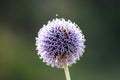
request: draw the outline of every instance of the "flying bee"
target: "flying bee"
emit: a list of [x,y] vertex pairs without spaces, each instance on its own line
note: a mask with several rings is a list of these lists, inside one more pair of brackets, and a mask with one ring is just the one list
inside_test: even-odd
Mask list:
[[68,34],[68,33],[66,29],[62,29],[61,31],[66,37]]

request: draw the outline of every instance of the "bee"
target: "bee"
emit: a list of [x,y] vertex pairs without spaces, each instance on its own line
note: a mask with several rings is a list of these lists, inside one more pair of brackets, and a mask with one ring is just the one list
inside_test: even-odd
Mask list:
[[65,53],[64,53],[58,56],[58,58],[59,60],[63,60],[65,57]]
[[66,29],[62,29],[61,32],[65,35],[63,36],[68,36],[68,33]]

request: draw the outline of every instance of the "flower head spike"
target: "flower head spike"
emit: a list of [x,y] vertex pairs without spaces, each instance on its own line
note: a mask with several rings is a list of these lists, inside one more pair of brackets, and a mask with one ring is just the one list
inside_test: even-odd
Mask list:
[[85,46],[84,44],[85,40],[84,35],[83,35],[81,30],[78,25],[75,25],[77,24],[71,22],[70,20],[66,21],[63,18],[57,19],[58,18],[51,20],[53,21],[48,21],[48,24],[43,26],[39,31],[38,33],[38,37],[36,39],[36,44],[37,48],[36,49],[38,50],[38,54],[41,60],[42,58],[44,63],[45,62],[49,65],[54,66],[58,68],[63,68],[66,63],[68,67],[69,66],[70,66],[82,57],[84,50]]

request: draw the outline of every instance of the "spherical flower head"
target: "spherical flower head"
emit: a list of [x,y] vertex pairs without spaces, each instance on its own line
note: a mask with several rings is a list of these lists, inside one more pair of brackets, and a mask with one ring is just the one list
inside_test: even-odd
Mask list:
[[63,18],[57,19],[58,18],[51,20],[53,21],[48,21],[48,24],[47,25],[43,25],[43,27],[39,30],[38,35],[38,37],[36,39],[36,44],[37,48],[36,49],[38,50],[38,54],[41,60],[42,58],[44,63],[45,62],[48,64],[46,65],[50,65],[54,67],[54,66],[58,68],[63,68],[64,64],[68,64],[66,65],[70,66],[82,57],[82,56],[84,52],[85,45],[84,44],[85,40],[84,35],[83,35],[81,30],[78,25],[75,25],[77,24],[71,22],[70,20],[66,21]]

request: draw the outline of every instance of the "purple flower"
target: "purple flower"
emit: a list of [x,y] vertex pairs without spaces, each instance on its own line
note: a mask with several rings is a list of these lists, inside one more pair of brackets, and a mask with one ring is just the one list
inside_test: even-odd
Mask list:
[[42,58],[44,63],[45,62],[49,65],[54,66],[52,67],[56,66],[58,68],[63,68],[64,64],[68,64],[66,65],[70,66],[82,57],[84,50],[85,46],[84,44],[85,40],[84,35],[83,35],[81,30],[80,30],[79,26],[74,23],[73,24],[70,20],[66,21],[63,18],[57,19],[58,18],[51,20],[53,21],[48,21],[48,24],[43,26],[39,31],[38,33],[38,37],[36,39],[36,44],[37,48],[36,49],[38,50],[38,54],[41,60]]

